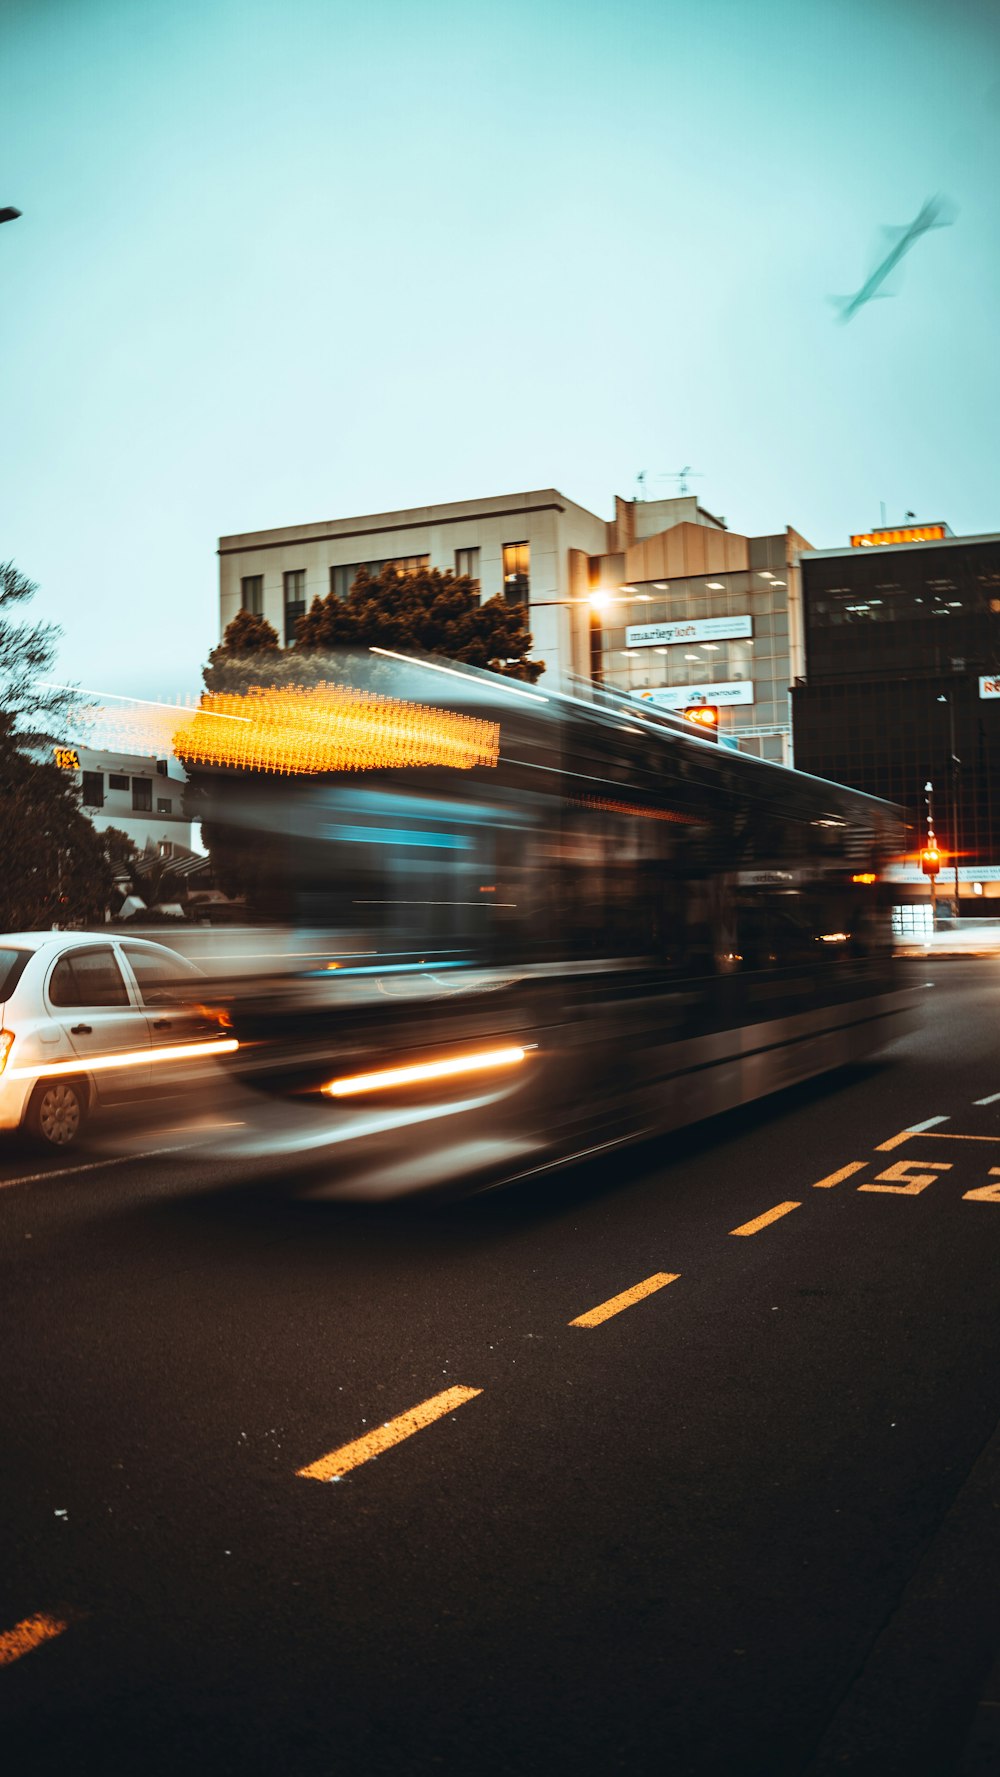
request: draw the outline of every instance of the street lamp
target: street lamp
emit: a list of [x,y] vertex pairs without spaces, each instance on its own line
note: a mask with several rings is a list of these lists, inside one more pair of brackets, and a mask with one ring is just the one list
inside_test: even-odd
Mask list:
[[594,589],[588,595],[550,600],[531,600],[528,607],[529,617],[532,610],[543,608],[563,608],[586,607],[589,612],[589,658],[590,680],[595,685],[603,684],[602,634],[601,623],[602,616],[616,601],[615,594],[602,589]]
[[954,904],[955,918],[959,917],[960,912],[959,891],[959,769],[961,762],[955,751],[955,731],[953,697],[949,693],[939,695],[936,701],[947,705],[949,718],[949,739],[951,782],[951,804],[952,850],[954,873]]
[[927,809],[926,824],[926,845],[920,850],[921,869],[929,881],[931,900],[932,930],[936,929],[937,910],[936,895],[936,879],[939,867],[937,845],[934,823],[933,792],[933,781],[926,781],[924,785],[925,801]]
[[10,206],[0,208],[0,223],[11,221],[20,217],[22,213],[17,208]]

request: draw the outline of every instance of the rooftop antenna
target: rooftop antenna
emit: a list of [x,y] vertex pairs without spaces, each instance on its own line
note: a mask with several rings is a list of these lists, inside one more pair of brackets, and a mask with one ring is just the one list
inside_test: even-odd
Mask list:
[[636,478],[638,491],[636,498],[639,501],[645,501],[646,493],[647,471],[639,471]]
[[701,472],[694,471],[689,464],[678,471],[669,473],[663,477],[677,482],[677,495],[685,495],[689,492],[688,481],[693,478],[702,478]]

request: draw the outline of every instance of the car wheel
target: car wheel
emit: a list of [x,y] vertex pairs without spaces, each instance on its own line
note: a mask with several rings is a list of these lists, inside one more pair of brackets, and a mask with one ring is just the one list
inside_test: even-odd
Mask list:
[[26,1119],[27,1126],[31,1134],[48,1146],[62,1148],[72,1145],[80,1135],[86,1122],[87,1100],[85,1088],[79,1083],[65,1078],[39,1082],[32,1097]]

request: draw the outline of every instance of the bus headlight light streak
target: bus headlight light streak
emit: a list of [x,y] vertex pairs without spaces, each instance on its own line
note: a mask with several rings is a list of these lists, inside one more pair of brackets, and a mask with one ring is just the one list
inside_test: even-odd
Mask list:
[[526,1060],[526,1050],[518,1045],[458,1055],[436,1061],[402,1066],[338,1078],[325,1085],[321,1090],[327,1095],[337,1098],[417,1084],[514,1065]]

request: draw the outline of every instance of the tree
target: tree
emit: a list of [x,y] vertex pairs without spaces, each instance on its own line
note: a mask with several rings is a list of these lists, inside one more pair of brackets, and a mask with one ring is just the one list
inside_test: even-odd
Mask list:
[[324,599],[315,598],[309,612],[299,620],[294,651],[297,655],[345,646],[364,647],[379,646],[409,653],[440,656],[534,683],[544,669],[544,662],[528,659],[532,643],[525,605],[511,605],[498,596],[481,603],[478,585],[472,578],[427,568],[401,573],[389,563],[375,579],[361,568],[345,601],[330,592]]
[[52,670],[59,631],[55,625],[18,622],[13,616],[15,608],[31,601],[38,587],[18,570],[12,561],[0,563],[0,709],[8,719],[11,733],[18,731],[29,718],[36,727],[43,721],[60,725],[79,701],[77,694],[43,684],[41,676]]
[[43,726],[61,729],[68,715],[80,707],[77,694],[44,683],[43,676],[52,670],[59,631],[54,625],[18,622],[19,608],[29,602],[38,588],[9,561],[0,564],[0,830],[4,835],[3,869],[0,873],[0,929],[17,930],[76,925],[102,919],[111,889],[111,871],[99,836],[79,807],[75,785],[53,764],[39,764],[29,753],[30,732]]
[[243,691],[251,684],[270,683],[267,673],[274,667],[281,677],[282,653],[277,632],[264,618],[241,609],[227,626],[222,642],[211,651],[202,675],[206,688],[211,691]]
[[477,582],[468,577],[426,568],[402,573],[387,563],[377,578],[360,569],[345,600],[332,593],[314,599],[309,611],[298,621],[295,645],[282,651],[272,625],[242,610],[227,627],[221,644],[211,654],[202,675],[207,689],[241,692],[253,685],[304,684],[343,677],[347,671],[337,651],[377,646],[417,655],[437,655],[533,683],[544,669],[544,662],[529,659],[532,640],[524,605],[510,605],[498,596],[481,603]]
[[112,888],[112,875],[101,837],[78,807],[75,784],[53,764],[37,764],[18,745],[12,715],[6,711],[0,712],[0,829],[4,834],[4,866],[0,876],[0,930],[12,931],[66,927],[102,921]]

